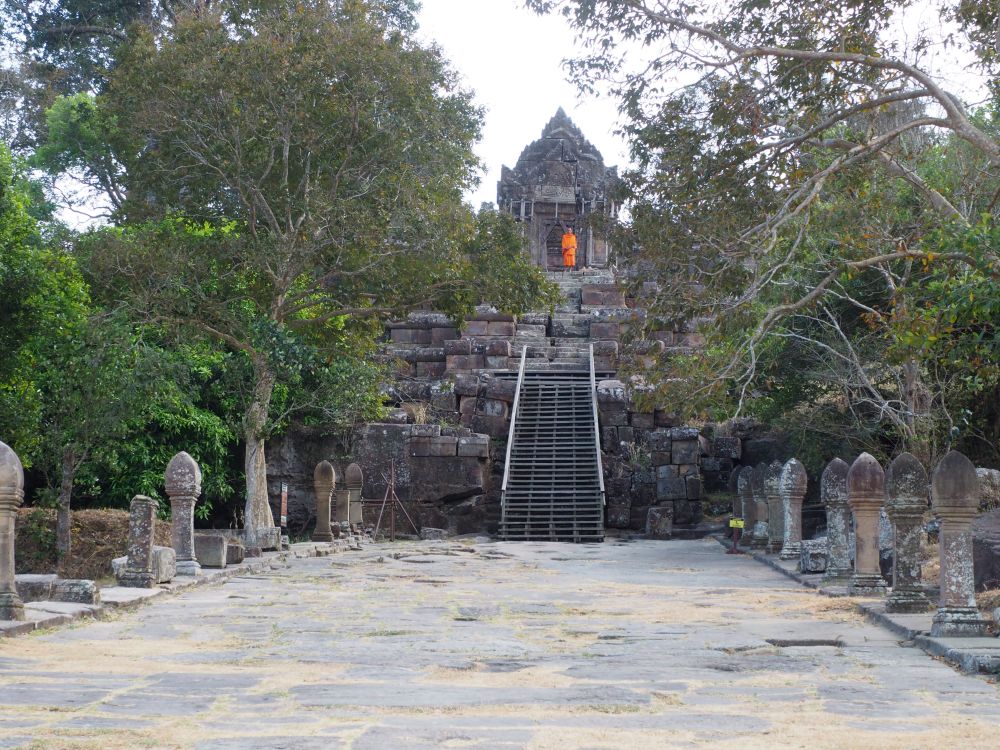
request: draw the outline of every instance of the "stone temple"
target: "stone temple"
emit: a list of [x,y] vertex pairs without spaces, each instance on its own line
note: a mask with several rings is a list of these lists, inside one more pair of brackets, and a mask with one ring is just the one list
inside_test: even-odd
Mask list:
[[530,253],[535,264],[547,269],[562,269],[561,243],[562,223],[572,227],[578,236],[578,267],[602,268],[607,266],[609,257],[607,240],[591,220],[597,217],[615,217],[618,209],[610,195],[618,180],[617,167],[606,167],[601,154],[560,107],[542,131],[541,137],[523,150],[513,169],[503,166],[497,190],[497,203],[501,211],[509,212],[524,225]]

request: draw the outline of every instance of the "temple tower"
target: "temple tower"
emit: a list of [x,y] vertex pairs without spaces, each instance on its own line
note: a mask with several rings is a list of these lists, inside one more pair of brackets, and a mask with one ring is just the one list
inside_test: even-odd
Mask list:
[[618,180],[617,167],[606,168],[602,156],[560,107],[541,133],[541,138],[525,148],[513,169],[503,166],[497,192],[497,203],[500,209],[510,213],[524,226],[533,262],[545,269],[562,269],[561,239],[562,233],[560,222],[573,227],[578,237],[577,266],[601,268],[608,264],[608,243],[602,232],[594,228],[590,219],[596,215],[613,219],[619,209],[607,194]]

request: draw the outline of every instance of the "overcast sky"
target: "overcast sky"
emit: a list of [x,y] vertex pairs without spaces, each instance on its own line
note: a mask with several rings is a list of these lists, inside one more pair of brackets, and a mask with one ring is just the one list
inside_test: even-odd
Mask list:
[[475,94],[476,103],[486,108],[483,138],[476,150],[486,170],[479,187],[466,198],[477,209],[482,202],[496,202],[496,185],[502,165],[513,166],[523,148],[539,137],[544,126],[561,105],[601,153],[607,166],[625,166],[627,158],[624,142],[613,134],[617,120],[616,103],[608,97],[582,98],[567,78],[560,61],[574,54],[574,34],[559,16],[539,16],[525,9],[522,0],[422,0],[423,8],[419,16],[421,39],[436,41]]

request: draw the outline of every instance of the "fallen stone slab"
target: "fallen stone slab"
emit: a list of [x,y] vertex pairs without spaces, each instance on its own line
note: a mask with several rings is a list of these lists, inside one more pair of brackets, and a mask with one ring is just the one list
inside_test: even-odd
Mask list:
[[95,605],[100,603],[100,589],[95,581],[84,579],[57,579],[52,586],[51,600],[55,602],[65,602],[88,605]]
[[58,578],[56,574],[17,574],[14,579],[18,594],[24,603],[47,600],[51,598],[52,587]]

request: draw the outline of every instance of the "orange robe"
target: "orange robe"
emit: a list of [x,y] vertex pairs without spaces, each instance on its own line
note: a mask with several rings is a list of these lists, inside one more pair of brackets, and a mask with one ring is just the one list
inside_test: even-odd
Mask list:
[[574,233],[570,232],[565,232],[562,237],[562,250],[564,267],[569,268],[574,267],[576,263],[576,259],[577,239]]

